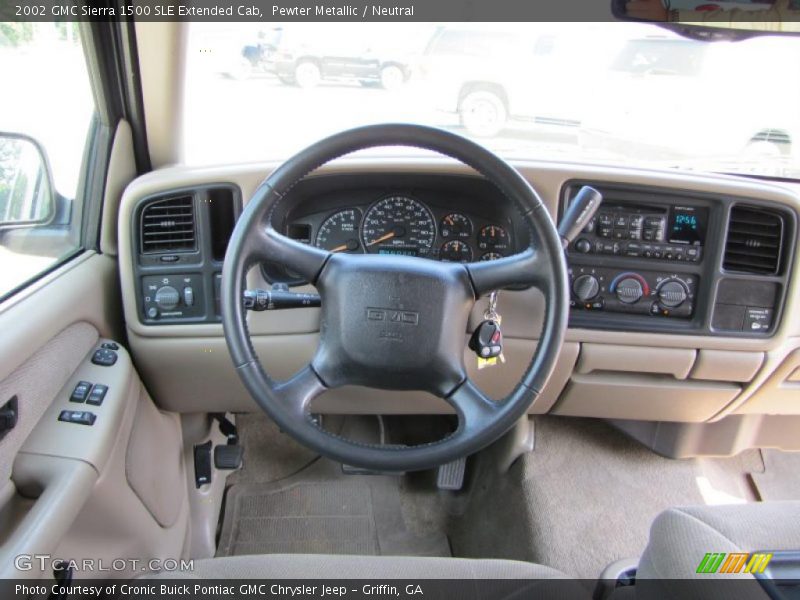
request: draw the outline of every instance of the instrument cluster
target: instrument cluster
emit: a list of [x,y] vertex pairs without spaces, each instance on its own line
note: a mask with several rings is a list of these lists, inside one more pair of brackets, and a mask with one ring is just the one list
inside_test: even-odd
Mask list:
[[292,238],[332,252],[390,254],[413,256],[445,261],[464,263],[498,259],[513,253],[510,227],[500,219],[493,220],[447,206],[436,206],[405,193],[389,193],[381,196],[368,205],[343,207],[310,214],[289,223],[286,233]]

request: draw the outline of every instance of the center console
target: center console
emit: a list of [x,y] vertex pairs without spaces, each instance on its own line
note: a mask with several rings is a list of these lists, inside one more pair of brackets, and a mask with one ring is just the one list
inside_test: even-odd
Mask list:
[[[683,195],[672,191],[574,180],[562,189],[561,215],[582,185],[592,185],[603,194],[603,201],[597,213],[571,244],[567,251],[571,291],[571,326],[620,330],[664,332],[691,331],[708,334],[766,335],[774,329],[783,288],[781,274],[785,272],[788,254],[781,250],[794,223],[793,215],[774,212],[764,206],[764,222],[740,222],[735,220],[739,199],[694,193]],[[747,256],[751,252],[759,257],[757,263],[749,264]],[[744,250],[736,248],[736,237],[740,235]],[[739,262],[726,264],[728,254]]]

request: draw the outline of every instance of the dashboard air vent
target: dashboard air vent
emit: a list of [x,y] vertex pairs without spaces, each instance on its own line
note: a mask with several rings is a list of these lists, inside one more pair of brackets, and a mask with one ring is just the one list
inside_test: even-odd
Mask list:
[[729,221],[723,266],[726,270],[767,275],[777,273],[780,263],[783,232],[783,221],[780,216],[767,210],[737,205],[732,207]]
[[192,196],[188,195],[160,200],[148,204],[143,210],[141,214],[140,234],[141,238],[141,249],[143,253],[169,252],[194,250],[196,246],[194,204]]

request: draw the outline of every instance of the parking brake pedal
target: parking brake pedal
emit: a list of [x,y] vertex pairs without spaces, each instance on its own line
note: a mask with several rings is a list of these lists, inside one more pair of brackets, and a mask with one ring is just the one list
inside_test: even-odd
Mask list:
[[437,473],[437,489],[444,490],[457,491],[462,489],[464,481],[466,462],[466,456],[456,460],[439,466]]

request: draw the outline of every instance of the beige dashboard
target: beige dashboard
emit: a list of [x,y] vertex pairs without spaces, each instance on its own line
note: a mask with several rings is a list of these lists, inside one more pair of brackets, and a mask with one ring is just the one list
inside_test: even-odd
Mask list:
[[[544,393],[531,408],[531,412],[625,420],[628,426],[650,423],[638,437],[656,438],[696,436],[711,438],[724,427],[748,432],[745,437],[709,450],[724,455],[737,445],[767,444],[790,445],[787,427],[797,431],[799,421],[791,418],[778,423],[772,415],[797,415],[800,420],[800,324],[797,285],[787,285],[782,317],[771,335],[759,338],[570,328],[555,371]],[[131,351],[143,379],[161,408],[182,412],[258,410],[233,371],[220,324],[147,324],[139,317],[132,222],[141,199],[160,193],[206,185],[230,184],[238,188],[245,203],[275,164],[254,165],[205,168],[172,167],[161,169],[135,180],[126,190],[120,207],[119,258],[125,313]],[[520,162],[515,165],[542,197],[555,219],[562,187],[571,180],[628,184],[764,200],[800,212],[800,196],[791,187],[741,178],[543,162]],[[499,300],[505,334],[507,363],[480,371],[474,368],[474,356],[465,355],[472,376],[491,395],[498,398],[510,390],[534,351],[542,316],[542,298],[536,290],[501,292]],[[266,370],[277,378],[286,377],[304,365],[315,352],[318,308],[250,313],[250,329],[254,345]],[[361,414],[427,414],[449,412],[447,403],[422,393],[342,388],[325,393],[314,407],[317,412]],[[351,158],[331,163],[310,176],[338,173],[386,173],[471,174],[467,167],[442,159],[383,160]],[[250,273],[248,287],[268,287],[258,269]],[[793,261],[788,281],[798,282],[798,261]],[[473,325],[486,307],[479,301],[473,315]]]

